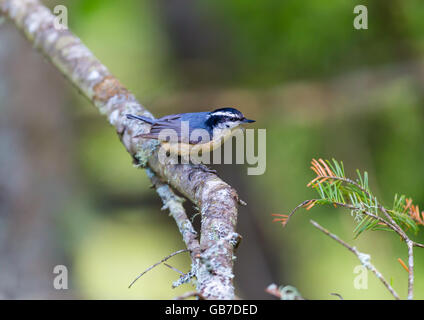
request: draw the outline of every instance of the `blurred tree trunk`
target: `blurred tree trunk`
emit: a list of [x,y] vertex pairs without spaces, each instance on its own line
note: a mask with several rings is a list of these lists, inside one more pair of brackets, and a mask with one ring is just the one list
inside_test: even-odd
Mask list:
[[57,228],[58,215],[62,212],[68,191],[70,174],[69,127],[65,109],[60,75],[36,53],[12,25],[3,23],[0,34],[0,221],[0,298],[5,299],[38,298],[71,298],[71,293],[66,290],[55,290],[53,286],[54,276],[53,267],[60,264],[68,265],[63,251],[61,233]]

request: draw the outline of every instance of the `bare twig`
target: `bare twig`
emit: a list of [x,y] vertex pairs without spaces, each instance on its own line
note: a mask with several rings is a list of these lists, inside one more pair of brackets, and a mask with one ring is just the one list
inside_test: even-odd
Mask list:
[[394,227],[393,230],[403,238],[407,245],[408,249],[408,299],[411,300],[413,299],[413,292],[414,272],[414,267],[413,252],[414,242],[410,240],[410,239],[407,235],[396,223],[387,211],[382,205],[379,205],[379,208],[391,223]]
[[414,275],[413,270],[414,266],[413,251],[413,242],[409,240],[408,242],[407,240],[408,252],[408,299],[411,300],[413,299],[413,293]]
[[134,283],[145,274],[157,266],[166,261],[172,257],[181,253],[187,252],[190,250],[186,249],[182,249],[172,253],[164,258],[158,262],[154,264],[148,268],[135,278],[131,283],[128,288],[131,288]]
[[375,274],[376,276],[383,284],[394,297],[397,301],[399,298],[398,294],[395,291],[385,279],[383,276],[375,267],[370,261],[370,255],[359,252],[356,248],[351,246],[342,240],[337,236],[331,233],[326,229],[321,226],[316,222],[310,219],[311,224],[322,232],[336,241],[342,245],[350,251],[355,254],[363,266]]
[[388,212],[386,208],[381,205],[378,206],[378,207],[380,211],[384,214],[390,223],[390,225],[386,223],[388,226],[392,228],[392,230],[399,234],[405,241],[411,240],[409,238],[403,230],[397,224],[393,219]]
[[274,221],[282,222],[283,227],[285,227],[288,223],[291,217],[301,208],[314,201],[316,201],[319,199],[312,199],[310,200],[306,200],[301,203],[294,208],[290,213],[289,215],[279,214],[273,214],[271,215],[280,217],[282,218],[275,218]]
[[331,293],[329,294],[337,297],[341,300],[345,300],[344,299],[340,294],[336,293]]
[[134,137],[135,135],[150,130],[148,125],[126,119],[125,114],[130,113],[153,117],[118,80],[108,70],[75,35],[68,30],[59,30],[54,27],[55,16],[37,0],[0,0],[0,13],[8,18],[24,33],[27,38],[62,74],[66,76],[77,89],[93,103],[115,128],[123,144],[139,166],[148,167],[158,176],[189,199],[199,207],[202,217],[200,244],[202,252],[196,274],[198,291],[208,298],[217,299],[234,299],[233,272],[233,246],[229,243],[222,243],[221,239],[232,239],[236,227],[239,198],[234,189],[214,174],[205,172],[191,165],[184,164],[176,165],[168,161],[159,161],[157,143],[153,141]]
[[413,245],[417,247],[424,248],[424,245],[416,242],[413,242]]
[[163,264],[167,267],[176,272],[180,274],[181,275],[185,276],[186,274],[172,266],[164,262]]

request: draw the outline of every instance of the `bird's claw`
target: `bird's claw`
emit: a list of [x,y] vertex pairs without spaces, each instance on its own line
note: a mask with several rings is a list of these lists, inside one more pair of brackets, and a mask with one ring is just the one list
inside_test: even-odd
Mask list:
[[[195,168],[207,173],[217,174],[217,171],[213,169],[207,167],[206,165],[202,164],[196,164],[192,167]],[[191,176],[194,171],[192,171],[189,176],[189,180],[191,181]]]
[[199,165],[195,165],[195,167],[207,173],[211,173],[216,174],[217,172],[216,170],[209,168],[205,165],[203,164],[197,164]]

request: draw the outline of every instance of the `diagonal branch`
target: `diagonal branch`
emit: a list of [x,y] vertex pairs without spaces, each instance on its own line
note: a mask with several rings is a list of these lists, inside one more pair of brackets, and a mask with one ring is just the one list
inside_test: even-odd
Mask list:
[[325,234],[333,239],[342,245],[354,254],[355,254],[363,266],[373,272],[376,276],[383,284],[387,289],[394,297],[395,299],[400,300],[398,295],[391,286],[385,279],[383,276],[375,267],[370,261],[370,255],[360,252],[354,247],[351,246],[337,236],[331,233],[313,220],[310,220],[310,223]]
[[[402,229],[393,219],[390,215],[385,207],[380,204],[378,205],[378,209],[385,215],[386,219],[365,210],[357,207],[350,204],[332,201],[333,205],[343,207],[352,210],[360,210],[364,214],[376,220],[380,223],[385,225],[398,234],[405,242],[408,248],[408,299],[411,300],[413,299],[414,273],[414,267],[413,246],[424,247],[422,244],[412,241],[408,236]],[[273,214],[280,217],[273,220],[275,221],[280,221],[285,227],[289,220],[294,213],[299,209],[305,206],[315,202],[320,199],[311,199],[303,202],[293,209],[289,215]],[[315,222],[311,221],[311,223],[318,228],[321,228],[314,224]]]
[[152,117],[151,113],[142,106],[135,98],[107,69],[76,36],[67,30],[57,30],[54,26],[55,16],[37,0],[0,0],[0,13],[6,16],[24,33],[27,38],[67,78],[85,96],[93,103],[115,128],[125,148],[140,166],[149,167],[154,173],[197,205],[202,215],[202,222],[200,244],[202,251],[199,265],[196,271],[197,283],[197,291],[207,298],[220,299],[230,299],[234,298],[233,275],[233,239],[239,238],[235,231],[239,198],[234,189],[213,174],[204,172],[189,165],[176,165],[160,162],[157,155],[156,142],[132,137],[137,133],[148,131],[148,124],[127,121],[125,114],[130,113]]

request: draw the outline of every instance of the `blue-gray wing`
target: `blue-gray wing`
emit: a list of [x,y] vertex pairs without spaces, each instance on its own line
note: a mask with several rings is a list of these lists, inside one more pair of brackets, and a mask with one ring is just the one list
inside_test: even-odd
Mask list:
[[180,115],[169,115],[158,119],[152,124],[151,129],[149,133],[139,135],[138,137],[161,140],[162,141],[175,141],[193,144],[196,144],[200,142],[205,142],[209,141],[209,136],[200,138],[197,136],[192,136],[192,133],[195,128],[195,124],[191,123]]

